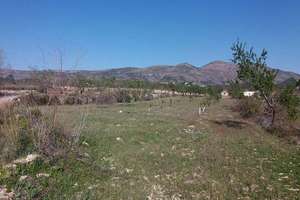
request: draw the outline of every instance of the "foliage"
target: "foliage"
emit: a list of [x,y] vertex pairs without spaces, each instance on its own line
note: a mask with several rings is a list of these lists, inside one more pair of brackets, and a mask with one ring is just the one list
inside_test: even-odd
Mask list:
[[125,90],[118,90],[115,94],[116,99],[118,103],[130,103],[132,99],[132,98],[129,93],[129,91]]
[[277,71],[272,69],[268,68],[266,62],[267,56],[267,52],[264,48],[259,56],[254,52],[253,48],[247,49],[246,44],[238,41],[233,44],[232,48],[233,54],[233,61],[238,67],[237,75],[238,73],[238,79],[247,83],[255,90],[259,91],[259,95],[263,98],[268,108],[271,112],[272,124],[274,123],[275,115],[275,110],[276,104],[273,92],[274,92],[275,85],[274,81],[277,75]]
[[207,93],[212,100],[220,100],[221,98],[221,94],[222,88],[217,86],[209,86],[207,89]]
[[283,89],[279,96],[279,102],[282,106],[286,108],[288,115],[289,119],[291,120],[295,120],[298,118],[300,102],[300,97],[295,94],[294,93],[296,86],[297,85],[288,85],[287,87]]
[[0,137],[1,135],[0,144],[1,142],[0,157],[1,161],[11,160],[23,155],[34,152],[38,152],[44,155],[48,156],[52,156],[57,152],[67,147],[68,145],[68,139],[61,125],[55,121],[56,116],[55,112],[47,115],[42,113],[38,108],[31,108],[21,105],[16,106],[1,110],[0,123]]
[[231,81],[230,80],[229,85],[228,91],[231,97],[234,98],[239,99],[243,97],[243,90],[241,86],[238,82],[239,81]]

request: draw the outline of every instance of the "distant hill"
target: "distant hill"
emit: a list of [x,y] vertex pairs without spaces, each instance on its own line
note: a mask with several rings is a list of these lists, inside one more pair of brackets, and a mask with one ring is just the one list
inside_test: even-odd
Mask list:
[[[114,77],[122,79],[139,79],[146,80],[154,82],[167,82],[171,81],[180,82],[193,82],[199,84],[222,85],[231,80],[235,79],[236,77],[237,66],[232,63],[228,62],[220,61],[215,61],[205,65],[201,67],[197,67],[192,65],[188,63],[183,63],[176,65],[157,65],[144,68],[130,67],[97,71],[81,70],[83,71],[70,71],[64,73],[80,73],[85,76],[90,77]],[[292,78],[297,80],[300,79],[300,75],[295,73],[279,70],[278,75],[276,79],[277,83],[281,83],[288,80]],[[16,79],[24,78],[30,75],[30,71],[20,71],[16,70],[12,72]]]
[[[141,79],[151,81],[169,81],[184,82],[182,81],[190,82],[194,82],[199,84],[220,85],[224,84],[229,81],[235,79],[237,75],[237,66],[232,63],[228,62],[220,61],[215,61],[205,65],[201,67],[197,67],[192,65],[188,63],[184,63],[176,65],[160,65],[152,66],[145,68],[125,68],[113,69],[102,71],[94,71],[93,75],[108,77],[113,77],[125,79]],[[287,80],[291,78],[296,79],[300,79],[300,75],[292,72],[287,72],[282,70],[278,70],[278,75],[276,79],[277,83],[280,83]],[[89,71],[87,74],[91,74]]]

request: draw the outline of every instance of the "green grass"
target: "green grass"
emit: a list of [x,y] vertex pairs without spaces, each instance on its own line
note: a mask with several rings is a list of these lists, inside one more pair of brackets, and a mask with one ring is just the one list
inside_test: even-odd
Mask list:
[[[174,104],[170,107],[168,99],[162,106],[161,101],[143,102],[132,104],[123,104],[104,106],[91,105],[85,106],[59,106],[59,120],[70,130],[80,122],[80,113],[87,113],[86,123],[82,135],[81,142],[85,141],[88,145],[80,145],[80,151],[89,155],[79,159],[71,154],[67,159],[52,163],[41,164],[42,167],[35,168],[34,173],[43,172],[50,173],[50,177],[38,182],[42,187],[33,194],[42,195],[44,199],[147,199],[207,199],[300,199],[300,181],[300,152],[297,147],[265,132],[258,125],[240,119],[237,113],[233,113],[230,108],[232,104],[232,100],[224,100],[208,108],[207,113],[199,117],[197,113],[198,98],[194,98],[191,102],[188,98],[179,97],[174,100]],[[12,185],[16,183],[19,176],[25,174],[34,176],[32,171],[26,167],[15,175],[15,179],[9,179]],[[155,105],[149,110],[150,103]]]

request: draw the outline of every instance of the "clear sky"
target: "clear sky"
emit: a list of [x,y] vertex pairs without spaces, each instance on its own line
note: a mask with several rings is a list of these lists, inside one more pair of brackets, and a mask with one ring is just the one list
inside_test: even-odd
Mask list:
[[142,67],[158,64],[174,64],[187,62],[197,66],[201,66],[213,60],[229,60],[231,56],[230,46],[238,37],[241,41],[245,41],[259,50],[264,47],[269,51],[269,65],[300,73],[300,0],[248,0],[123,0],[91,1],[85,0],[0,0],[0,48],[5,49],[7,62],[16,68],[25,68],[31,66],[57,68],[57,52],[61,51],[63,55],[64,65],[71,69],[105,69],[115,67],[133,66]]

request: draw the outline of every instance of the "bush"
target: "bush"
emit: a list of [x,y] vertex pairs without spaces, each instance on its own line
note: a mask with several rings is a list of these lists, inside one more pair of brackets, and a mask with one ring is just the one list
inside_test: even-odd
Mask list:
[[76,100],[74,96],[67,96],[64,100],[64,104],[69,105],[74,105],[76,102]]
[[49,98],[48,105],[61,105],[61,103],[60,99],[56,96],[53,96]]
[[282,90],[279,96],[279,101],[280,105],[286,109],[288,116],[287,114],[288,119],[292,121],[297,120],[298,116],[299,118],[300,97],[293,93],[296,87],[297,86],[290,85],[292,86],[288,86]]
[[132,98],[134,101],[138,101],[142,100],[143,92],[140,90],[133,90],[131,91],[132,97]]
[[220,100],[222,96],[221,95],[222,88],[215,86],[211,86],[207,88],[207,93],[212,100],[216,100],[216,101]]
[[116,98],[112,95],[107,93],[104,93],[97,95],[93,101],[94,102],[97,104],[112,104],[117,102]]
[[125,90],[118,90],[115,94],[116,99],[118,103],[130,103],[132,99],[132,97],[130,95],[129,91]]
[[260,110],[261,106],[261,104],[259,100],[254,97],[244,97],[238,101],[237,108],[236,110],[239,112],[242,117],[247,118],[252,117],[258,114]]
[[66,149],[70,143],[70,138],[68,138],[64,131],[63,127],[55,121],[56,117],[56,110],[51,114],[43,114],[38,108],[34,108],[20,105],[11,107],[1,111],[0,120],[0,161],[5,162],[33,152],[37,152],[46,156],[51,157],[62,151]]
[[32,94],[22,96],[21,98],[20,96],[20,102],[22,102],[22,104],[31,105],[47,105],[49,102],[49,96],[45,94],[34,93],[30,93]]
[[230,81],[229,83],[229,87],[228,91],[231,97],[237,99],[239,99],[243,97],[243,91],[240,84],[237,81],[233,82],[235,81]]
[[143,97],[144,102],[145,101],[149,101],[154,99],[154,96],[152,94],[148,93],[146,93]]

